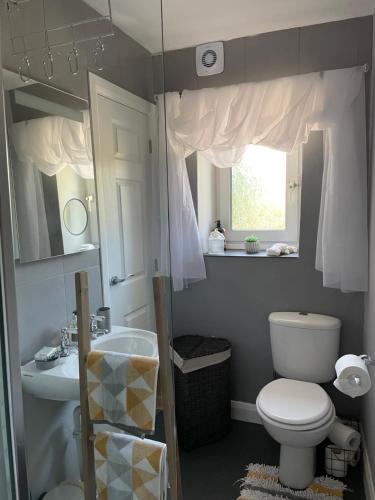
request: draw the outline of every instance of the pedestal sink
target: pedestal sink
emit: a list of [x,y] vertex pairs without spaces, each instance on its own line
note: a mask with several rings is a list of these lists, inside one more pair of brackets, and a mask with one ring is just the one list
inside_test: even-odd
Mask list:
[[[22,383],[24,391],[39,398],[60,401],[72,401],[80,399],[79,392],[79,365],[77,352],[72,352],[69,357],[61,358],[58,366],[49,370],[43,371],[37,369],[33,360],[21,367]],[[91,342],[92,350],[110,351],[127,354],[131,354],[152,357],[158,357],[158,351],[157,338],[156,334],[150,331],[114,326],[112,332],[97,339]]]

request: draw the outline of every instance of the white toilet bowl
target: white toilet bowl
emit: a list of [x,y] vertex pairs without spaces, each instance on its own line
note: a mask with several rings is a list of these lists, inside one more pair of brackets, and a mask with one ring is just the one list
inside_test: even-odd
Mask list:
[[336,415],[334,406],[327,393],[318,384],[282,378],[274,381],[265,386],[259,394],[256,402],[257,410],[268,433],[281,445],[280,456],[280,468],[279,479],[284,485],[294,489],[305,489],[313,479],[315,474],[315,447],[327,437],[335,420]]

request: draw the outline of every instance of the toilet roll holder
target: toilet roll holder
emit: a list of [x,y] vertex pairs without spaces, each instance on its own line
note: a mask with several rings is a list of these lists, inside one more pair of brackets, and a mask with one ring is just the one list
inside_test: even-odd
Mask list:
[[358,356],[365,362],[366,366],[373,365],[375,365],[375,359],[374,359],[370,356],[366,354],[362,354],[364,355]]
[[[364,362],[366,366],[375,365],[375,359],[374,359],[370,356],[366,354],[364,354],[359,356]],[[352,380],[353,380],[356,385],[360,386],[361,384],[361,378],[358,376],[354,376]]]

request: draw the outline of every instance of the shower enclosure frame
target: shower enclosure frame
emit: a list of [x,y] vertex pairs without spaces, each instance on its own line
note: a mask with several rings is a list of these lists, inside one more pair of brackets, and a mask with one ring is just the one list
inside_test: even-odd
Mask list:
[[[26,464],[24,419],[20,363],[19,338],[17,314],[15,268],[13,248],[11,203],[10,192],[10,175],[8,157],[8,147],[4,98],[3,77],[0,73],[0,213],[0,259],[2,318],[0,315],[0,336],[3,332],[2,338],[3,352],[2,360],[6,377],[5,391],[7,399],[5,405],[7,413],[9,435],[8,440],[9,456],[4,458],[10,463],[11,478],[14,500],[29,500],[29,494]],[[2,67],[1,42],[0,43],[0,67]]]

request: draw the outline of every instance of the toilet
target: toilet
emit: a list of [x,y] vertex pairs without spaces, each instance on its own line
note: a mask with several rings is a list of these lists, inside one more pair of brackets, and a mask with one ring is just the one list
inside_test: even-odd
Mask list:
[[336,414],[334,406],[328,395],[319,384],[331,381],[335,376],[335,363],[339,354],[340,331],[341,323],[339,319],[319,314],[291,312],[273,312],[269,317],[272,356],[274,369],[279,378],[266,385],[260,392],[256,401],[257,410],[265,428],[274,440],[281,444],[280,455],[279,479],[281,483],[293,489],[304,489],[310,484],[315,475],[316,446],[326,439],[335,420]]

